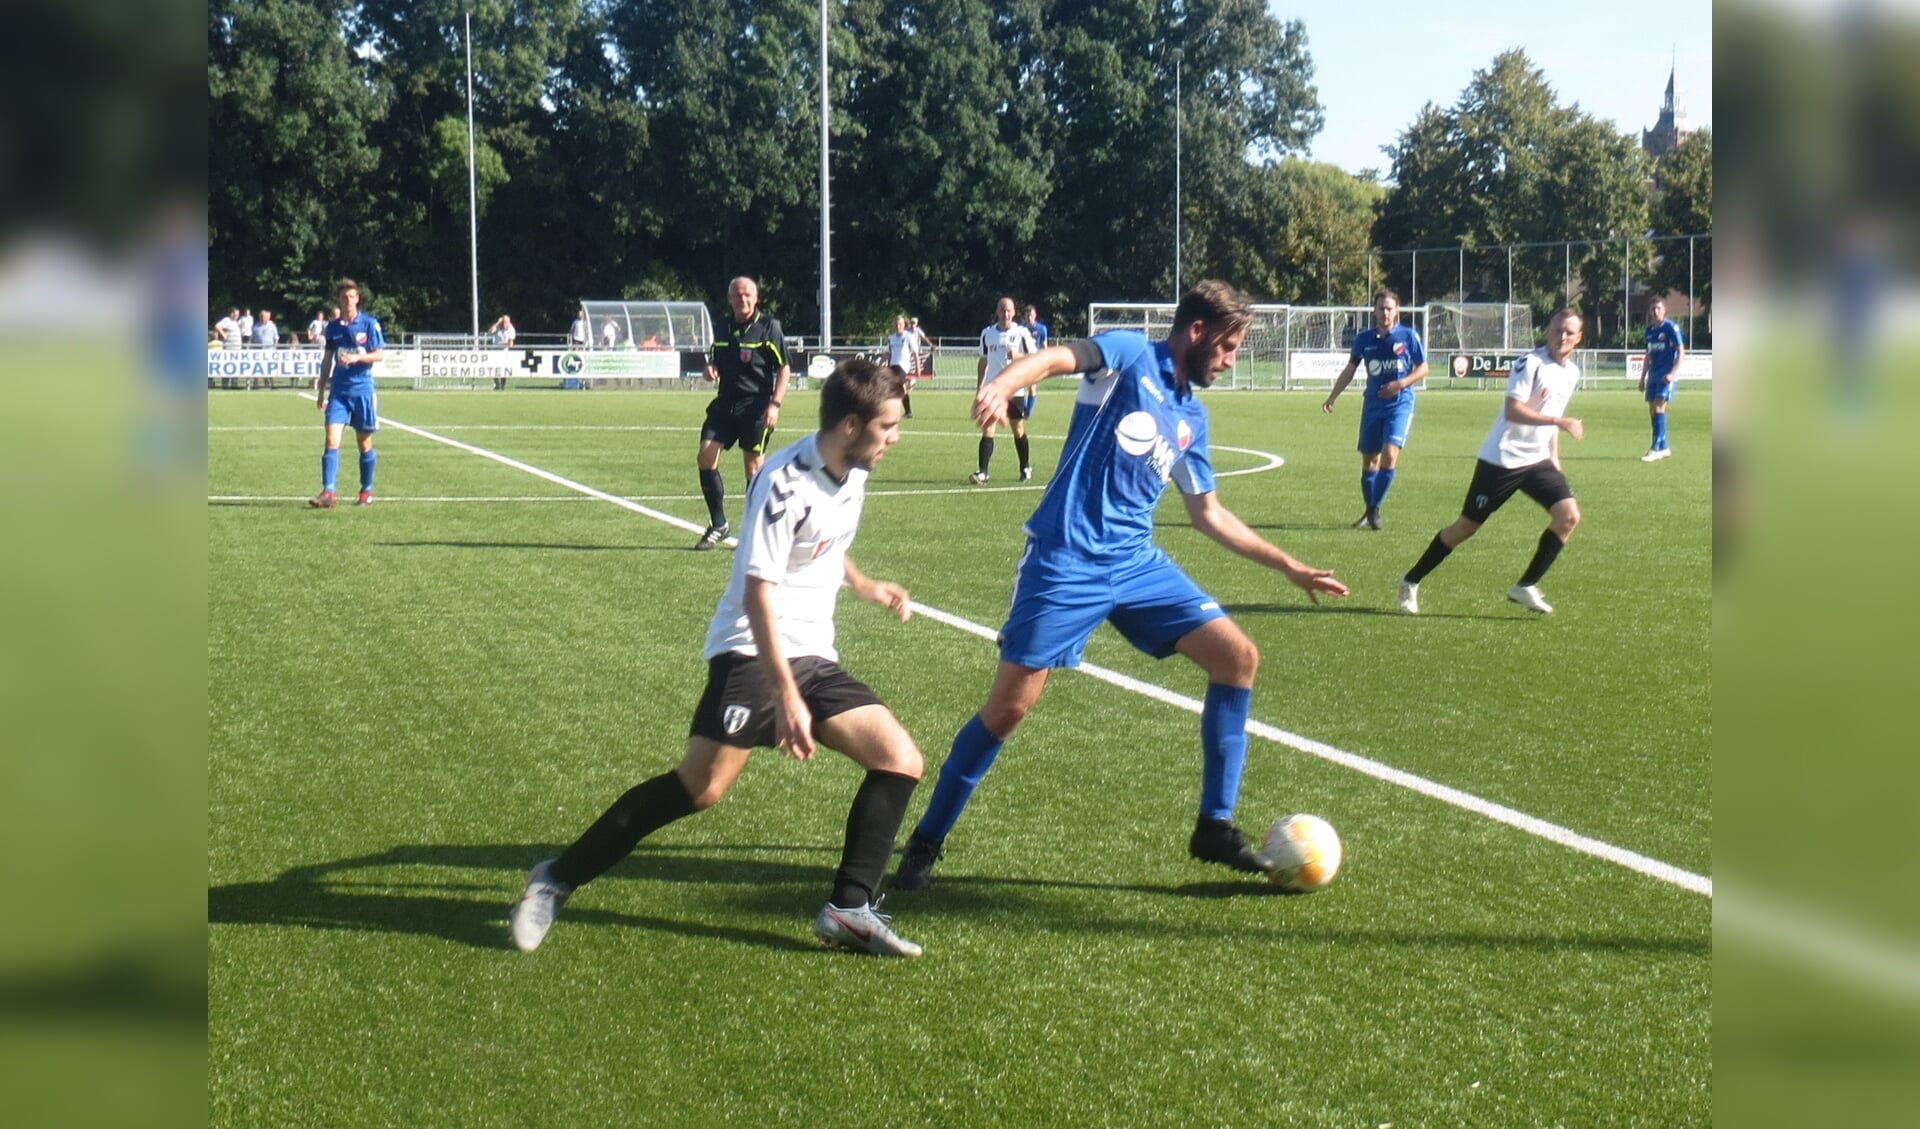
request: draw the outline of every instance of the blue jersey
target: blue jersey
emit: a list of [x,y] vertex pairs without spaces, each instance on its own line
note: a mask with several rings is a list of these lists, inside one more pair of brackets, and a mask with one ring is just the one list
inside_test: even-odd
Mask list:
[[1039,349],[1044,349],[1048,347],[1050,336],[1050,327],[1044,322],[1037,319],[1030,323],[1026,323],[1030,333]]
[[1680,328],[1670,319],[1663,319],[1660,323],[1646,327],[1645,333],[1646,349],[1648,359],[1648,375],[1650,379],[1668,379],[1674,370],[1684,340]]
[[[362,310],[350,321],[340,317],[329,321],[324,329],[324,340],[327,347],[334,350],[347,349],[366,351],[385,349],[384,337],[378,320]],[[331,376],[330,387],[334,392],[367,391],[372,389],[372,363],[364,361],[348,364],[340,364],[337,357]]]
[[1384,400],[1378,395],[1383,384],[1402,379],[1426,362],[1424,347],[1417,333],[1408,327],[1396,325],[1384,335],[1370,327],[1356,335],[1350,351],[1350,361],[1357,362],[1365,369],[1366,385],[1363,414],[1383,413],[1413,402],[1414,392],[1411,387],[1402,388],[1395,400]]
[[1177,393],[1175,368],[1164,343],[1152,343],[1140,332],[1115,330],[1088,339],[1099,348],[1104,367],[1084,375],[1080,383],[1061,460],[1025,530],[1039,551],[1052,555],[1062,552],[1099,564],[1154,550],[1152,543],[1153,514],[1169,480],[1189,496],[1212,492],[1215,477],[1208,454],[1208,414],[1191,389]]

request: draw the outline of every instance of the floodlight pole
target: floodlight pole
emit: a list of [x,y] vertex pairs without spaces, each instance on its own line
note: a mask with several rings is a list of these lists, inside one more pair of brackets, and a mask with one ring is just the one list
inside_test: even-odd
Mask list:
[[471,23],[471,11],[465,14],[467,110],[469,139],[469,199],[471,310],[471,333],[477,345],[480,334],[479,325],[479,295],[477,253],[477,186],[475,142]]
[[1173,52],[1176,69],[1176,153],[1175,206],[1175,266],[1173,300],[1177,303],[1182,295],[1182,156],[1183,100],[1182,96],[1183,48],[1176,47]]
[[820,135],[819,140],[820,162],[820,307],[821,347],[823,351],[830,350],[832,338],[830,192],[829,163],[830,104],[829,93],[829,0],[821,0],[820,11]]

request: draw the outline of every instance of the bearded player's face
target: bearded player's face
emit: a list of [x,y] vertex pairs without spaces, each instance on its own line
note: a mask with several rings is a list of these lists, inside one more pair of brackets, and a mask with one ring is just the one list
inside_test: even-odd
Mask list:
[[1227,332],[1206,335],[1191,345],[1185,356],[1184,373],[1189,384],[1201,388],[1210,387],[1220,373],[1235,365],[1238,350],[1244,343],[1247,333],[1246,328],[1238,328]]

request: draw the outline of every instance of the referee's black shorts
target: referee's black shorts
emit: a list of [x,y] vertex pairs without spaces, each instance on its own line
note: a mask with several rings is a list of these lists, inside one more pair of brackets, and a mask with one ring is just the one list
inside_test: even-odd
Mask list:
[[1463,517],[1482,524],[1516,492],[1522,492],[1548,510],[1560,501],[1575,497],[1565,475],[1548,460],[1517,468],[1508,468],[1477,459],[1474,475],[1468,489],[1461,513]]
[[764,420],[771,397],[732,400],[716,397],[709,405],[701,433],[702,441],[717,441],[724,451],[739,443],[745,451],[763,454],[770,449],[773,429],[764,426]]

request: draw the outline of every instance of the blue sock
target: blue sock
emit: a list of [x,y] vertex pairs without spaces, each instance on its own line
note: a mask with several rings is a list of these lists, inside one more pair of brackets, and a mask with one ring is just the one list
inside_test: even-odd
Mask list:
[[1200,808],[1201,818],[1230,820],[1235,807],[1247,749],[1246,725],[1250,711],[1251,689],[1210,683],[1206,690],[1202,715],[1203,775]]
[[992,735],[976,714],[964,725],[955,738],[948,756],[940,769],[928,807],[914,830],[923,838],[942,842],[956,822],[978,784],[992,764],[1003,743]]
[[1667,434],[1667,416],[1665,412],[1654,415],[1653,432],[1653,449],[1666,449],[1668,445]]
[[1362,495],[1367,509],[1372,509],[1377,505],[1376,498],[1378,471],[1363,471],[1361,478]]
[[322,471],[323,491],[330,492],[335,490],[337,480],[339,464],[339,452],[337,448],[328,448],[323,451],[322,464]]
[[373,489],[376,455],[374,451],[368,450],[360,454],[359,458],[361,490],[370,493]]
[[1383,468],[1378,473],[1374,494],[1375,500],[1373,504],[1375,508],[1381,507],[1393,482],[1396,472],[1394,468]]

